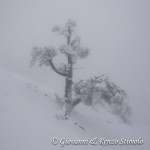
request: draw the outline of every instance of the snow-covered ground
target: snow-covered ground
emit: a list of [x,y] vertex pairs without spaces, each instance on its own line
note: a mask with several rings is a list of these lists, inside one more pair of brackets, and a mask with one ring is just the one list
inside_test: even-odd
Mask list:
[[[131,125],[124,124],[117,117],[112,115],[107,112],[102,108],[91,108],[86,106],[82,104],[78,105],[73,111],[69,120],[63,120],[56,117],[57,116],[63,115],[63,110],[60,110],[58,105],[56,104],[54,94],[52,91],[51,87],[44,87],[44,86],[27,79],[16,74],[2,69],[0,69],[0,150],[54,150],[65,149],[63,150],[82,149],[90,150],[97,149],[102,149],[111,150],[115,149],[120,150],[120,149],[129,150],[147,150],[150,146],[150,141],[149,143],[150,136],[148,132],[150,131],[150,127],[145,125],[140,125],[132,123]],[[129,138],[133,140],[141,137],[144,141],[144,145],[109,145],[103,146],[98,144],[96,145],[91,145],[89,142],[88,145],[66,145],[61,147],[60,143],[54,145],[50,142],[54,136],[59,140],[63,138],[74,140],[84,140],[89,139],[89,141],[95,138],[99,139],[101,138],[111,140],[119,140],[123,138]]]

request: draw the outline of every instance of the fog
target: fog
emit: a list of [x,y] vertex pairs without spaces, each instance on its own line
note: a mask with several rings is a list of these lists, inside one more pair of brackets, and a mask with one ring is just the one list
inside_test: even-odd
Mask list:
[[108,75],[117,85],[126,90],[129,96],[129,102],[131,105],[133,110],[135,122],[150,125],[150,121],[147,116],[150,112],[149,105],[150,107],[150,70],[149,66],[150,62],[150,16],[150,1],[146,0],[76,0],[30,0],[15,0],[11,1],[7,0],[0,0],[0,67],[10,70],[40,83],[47,85],[55,92],[63,94],[64,82],[64,78],[57,75],[49,68],[35,66],[30,69],[31,52],[33,46],[45,46],[50,45],[58,47],[61,42],[64,41],[63,37],[57,35],[51,32],[52,27],[55,25],[63,26],[68,19],[71,18],[77,22],[77,33],[81,38],[82,44],[90,49],[90,54],[88,58],[77,63],[77,67],[81,67],[82,69],[75,70],[74,75],[74,80],[77,81],[83,78],[87,78],[93,76],[99,72]]

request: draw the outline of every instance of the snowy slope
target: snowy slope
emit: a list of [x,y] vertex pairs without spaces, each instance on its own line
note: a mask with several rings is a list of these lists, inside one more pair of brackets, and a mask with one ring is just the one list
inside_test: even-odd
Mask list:
[[[0,69],[0,150],[39,150],[70,149],[68,150],[77,149],[84,149],[88,150],[99,149],[105,149],[109,150],[117,149],[132,150],[137,149],[141,150],[148,149],[150,146],[149,142],[150,136],[148,133],[150,129],[150,126],[129,125],[123,124],[117,117],[112,115],[108,113],[103,109],[99,109],[95,108],[95,110],[82,104],[81,104],[74,109],[70,118],[70,120],[57,119],[56,115],[62,115],[64,110],[60,110],[56,103],[55,104],[54,94],[49,87],[45,87],[39,84],[24,78],[18,75],[2,69]],[[139,146],[140,145],[131,145],[133,146],[125,145],[122,146],[118,145],[108,146],[96,145],[89,145],[91,144],[81,146],[77,145],[66,145],[61,147],[59,143],[56,145],[52,145],[51,140],[53,137],[57,137],[59,139],[63,138],[72,139],[93,139],[97,137],[98,139],[102,138],[107,139],[116,139],[120,140],[122,138],[138,139],[140,137],[144,140],[144,144]]]

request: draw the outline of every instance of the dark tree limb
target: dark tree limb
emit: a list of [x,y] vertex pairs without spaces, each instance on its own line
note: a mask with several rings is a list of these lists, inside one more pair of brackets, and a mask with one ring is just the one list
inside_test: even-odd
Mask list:
[[77,98],[72,104],[72,109],[81,102],[81,98]]
[[61,72],[57,69],[56,68],[53,62],[52,63],[52,59],[48,61],[50,62],[49,63],[52,69],[58,74],[66,77],[68,74],[64,72]]

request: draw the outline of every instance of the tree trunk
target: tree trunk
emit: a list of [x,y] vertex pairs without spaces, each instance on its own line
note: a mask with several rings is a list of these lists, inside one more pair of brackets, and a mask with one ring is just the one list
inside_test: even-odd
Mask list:
[[72,72],[73,74],[72,69],[72,65],[73,65],[71,56],[68,56],[68,65],[70,65],[70,70],[68,72],[68,76],[66,78],[65,93],[65,97],[66,107],[65,116],[66,116],[70,115],[72,108]]

